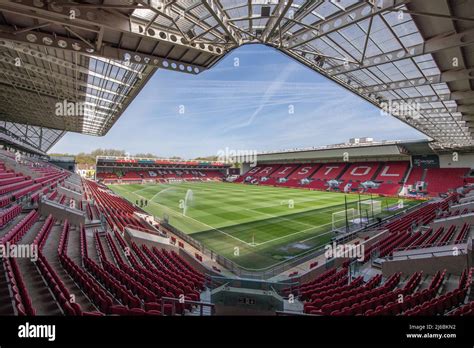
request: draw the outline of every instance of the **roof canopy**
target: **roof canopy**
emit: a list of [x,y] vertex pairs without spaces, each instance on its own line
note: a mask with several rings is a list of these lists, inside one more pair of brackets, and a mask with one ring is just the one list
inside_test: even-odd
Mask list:
[[[473,7],[469,2],[450,2],[443,0],[385,0],[367,1],[347,0],[333,1],[311,0],[106,0],[72,1],[20,0],[0,3],[0,116],[2,120],[39,127],[51,139],[41,145],[46,151],[64,132],[51,133],[46,128],[104,136],[158,67],[195,75],[211,67],[228,52],[246,43],[261,43],[274,47],[379,107],[392,106],[389,113],[434,139],[434,146],[442,149],[467,148],[474,145],[474,93],[472,89],[474,28]],[[60,102],[80,104],[82,108],[71,115],[57,108]]]

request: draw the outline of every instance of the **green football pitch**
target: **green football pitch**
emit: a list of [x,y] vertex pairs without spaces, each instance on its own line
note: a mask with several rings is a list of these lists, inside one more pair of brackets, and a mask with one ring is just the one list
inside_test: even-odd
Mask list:
[[357,221],[357,209],[360,213],[360,217],[384,217],[392,215],[418,202],[410,200],[403,200],[403,207],[399,206],[400,198],[392,198],[372,197],[380,202],[374,213],[371,203],[360,210],[358,202],[370,200],[369,195],[348,194],[277,187],[212,182],[204,183],[183,183],[170,184],[126,184],[109,186],[115,193],[134,203],[138,200],[149,200],[144,210],[157,217],[167,216],[171,225],[187,234],[218,254],[223,256],[248,269],[262,269],[316,248],[328,243],[335,234],[333,226],[344,228],[346,224],[345,203],[344,196],[346,196],[348,209],[347,220]]

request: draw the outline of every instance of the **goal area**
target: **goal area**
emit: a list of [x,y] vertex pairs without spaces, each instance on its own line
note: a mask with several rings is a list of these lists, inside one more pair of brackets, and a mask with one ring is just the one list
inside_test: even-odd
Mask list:
[[382,201],[371,199],[350,203],[354,207],[332,213],[332,230],[336,232],[346,232],[361,227],[375,220],[382,212]]
[[359,211],[354,208],[348,208],[348,209],[332,213],[332,230],[342,232],[348,228],[350,229],[359,218]]
[[363,217],[367,217],[371,218],[382,213],[382,201],[378,200],[368,199],[369,200],[360,201],[358,205],[359,205],[359,211],[361,216]]

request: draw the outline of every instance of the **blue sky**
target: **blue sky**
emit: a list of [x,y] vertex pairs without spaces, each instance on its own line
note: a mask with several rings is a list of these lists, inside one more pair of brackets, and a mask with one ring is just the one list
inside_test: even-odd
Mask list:
[[122,149],[130,153],[150,152],[159,156],[193,158],[200,156],[217,155],[218,151],[227,149],[263,151],[317,146],[344,142],[353,137],[372,137],[377,140],[403,140],[425,138],[422,134],[392,117],[381,115],[379,110],[367,102],[274,49],[260,45],[248,45],[233,51],[213,68],[198,75],[193,75],[164,70],[158,70],[153,77],[105,137],[93,137],[69,132],[49,151],[64,153],[88,152],[97,148],[107,148]]

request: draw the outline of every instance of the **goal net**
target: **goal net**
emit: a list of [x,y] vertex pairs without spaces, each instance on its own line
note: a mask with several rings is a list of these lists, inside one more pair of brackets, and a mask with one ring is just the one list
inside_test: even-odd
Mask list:
[[361,217],[367,217],[370,219],[382,213],[382,201],[378,200],[369,199],[364,201],[359,202],[359,210]]
[[351,228],[353,225],[358,223],[359,217],[359,213],[357,209],[353,208],[348,208],[348,209],[332,213],[332,231],[345,231],[347,227]]

